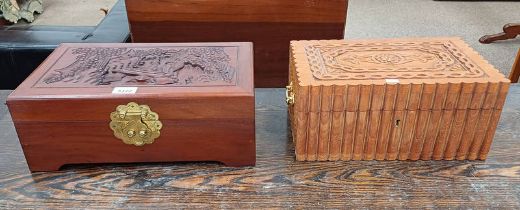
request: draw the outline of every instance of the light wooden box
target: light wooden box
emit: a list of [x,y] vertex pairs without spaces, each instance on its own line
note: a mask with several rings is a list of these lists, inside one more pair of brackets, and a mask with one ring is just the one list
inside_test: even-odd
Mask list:
[[486,159],[492,142],[509,87],[510,81],[507,79],[459,38],[422,38],[416,39],[359,40],[355,41],[336,40],[326,41],[291,41],[289,86],[287,92],[293,139],[295,143],[296,159],[301,161],[368,160],[465,160]]

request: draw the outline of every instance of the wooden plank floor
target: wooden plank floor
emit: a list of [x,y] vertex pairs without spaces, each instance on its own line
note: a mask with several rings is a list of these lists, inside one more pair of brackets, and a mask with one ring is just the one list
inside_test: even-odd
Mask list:
[[[0,108],[0,209],[11,208],[126,208],[273,208],[344,208],[348,207],[429,208],[497,208],[520,209],[520,86],[513,84],[488,161],[430,161],[406,162],[390,161],[318,162],[295,162],[292,143],[288,132],[286,108],[284,104],[284,89],[257,89],[257,167],[231,168],[211,163],[183,163],[70,166],[59,172],[49,173],[29,173],[9,115],[4,104]],[[9,91],[2,91],[0,99],[3,103]]]

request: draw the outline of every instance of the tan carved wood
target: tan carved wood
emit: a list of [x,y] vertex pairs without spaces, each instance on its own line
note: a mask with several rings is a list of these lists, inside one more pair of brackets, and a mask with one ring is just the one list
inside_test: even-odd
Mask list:
[[291,43],[291,54],[290,77],[295,102],[290,107],[293,135],[296,147],[296,156],[298,160],[419,160],[486,159],[510,83],[504,76],[461,40],[457,38],[423,38],[421,39],[403,39],[346,41],[342,40],[322,41],[295,41]]
[[301,41],[292,43],[292,59],[296,60],[298,64],[299,81],[302,85],[309,84],[325,85],[342,84],[347,80],[349,85],[353,82],[357,84],[373,83],[384,84],[387,79],[399,79],[404,82],[409,83],[419,80],[423,82],[450,82],[462,80],[476,82],[485,82],[488,78],[500,80],[504,77],[485,61],[479,55],[460,39],[454,38],[438,38],[434,39],[405,39],[373,41],[369,40],[349,41],[338,40],[322,41]]

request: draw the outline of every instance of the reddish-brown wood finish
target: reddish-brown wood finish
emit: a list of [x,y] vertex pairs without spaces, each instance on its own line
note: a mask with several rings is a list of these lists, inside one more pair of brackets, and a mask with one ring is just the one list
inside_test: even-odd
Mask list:
[[482,36],[479,40],[480,43],[487,44],[497,41],[504,40],[512,39],[520,35],[520,23],[509,23],[503,26],[503,32],[495,34]]
[[519,195],[520,181],[519,131],[520,103],[520,86],[512,85],[491,151],[486,161],[375,161],[329,162],[306,162],[294,161],[295,155],[287,120],[287,108],[284,103],[284,89],[256,89],[256,113],[257,165],[253,167],[230,168],[210,163],[115,164],[75,165],[66,167],[58,172],[29,173],[11,119],[3,102],[10,91],[0,90],[0,137],[2,144],[0,155],[0,209],[223,209],[353,209],[357,208],[378,209],[482,209],[520,209]]
[[[26,158],[31,171],[46,171],[57,170],[64,164],[91,163],[163,162],[176,161],[218,161],[230,166],[246,166],[255,164],[255,130],[252,49],[250,43],[205,43],[201,44],[76,44],[66,44],[61,46],[25,81],[8,97],[7,102]],[[74,59],[63,55],[68,49],[87,48],[124,48],[131,49],[146,48],[161,49],[167,47],[189,48],[202,46],[213,47],[221,46],[238,48],[238,54],[230,61],[236,69],[235,83],[227,86],[186,86],[178,87],[170,85],[134,85],[139,88],[137,94],[123,95],[112,95],[113,86],[99,84],[82,87],[58,87],[62,85],[77,85],[61,83],[40,84],[47,74],[60,59]],[[158,114],[163,126],[160,137],[153,143],[139,147],[125,144],[115,136],[109,126],[110,120],[110,113],[114,111],[118,105],[125,105],[130,102],[147,105]]]
[[509,78],[510,79],[512,83],[518,83],[520,76],[520,48],[517,54],[517,58],[516,56],[515,62],[510,73]]
[[126,4],[133,42],[226,42],[243,41],[254,42],[255,68],[255,87],[285,87],[287,81],[289,54],[289,41],[294,40],[331,39],[344,39],[347,4],[347,0],[257,0],[253,1],[235,0],[222,1],[218,0],[126,0]]

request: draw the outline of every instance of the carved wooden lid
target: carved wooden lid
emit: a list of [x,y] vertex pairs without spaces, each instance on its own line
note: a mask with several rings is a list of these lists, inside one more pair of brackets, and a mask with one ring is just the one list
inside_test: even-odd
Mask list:
[[187,93],[213,95],[226,93],[230,95],[243,93],[252,94],[253,88],[252,43],[196,43],[184,44],[178,43],[176,44],[62,44],[11,95],[11,98],[36,96],[52,98],[105,97],[124,97],[111,92],[117,87],[135,87],[139,89],[133,97],[142,95],[155,94],[181,95]]
[[509,82],[504,76],[459,38],[415,38],[411,39],[360,40],[296,41],[291,42],[292,57],[298,81],[300,86],[331,85],[382,84],[395,82],[403,84],[432,83],[495,82]]
[[110,44],[62,44],[14,91],[6,99],[15,121],[46,122],[103,122],[108,126],[112,112],[122,105],[126,105],[131,102],[148,106],[159,115],[162,122],[171,120],[230,119],[239,119],[248,118],[254,114],[253,59],[252,43],[168,43],[148,44],[144,43]]

